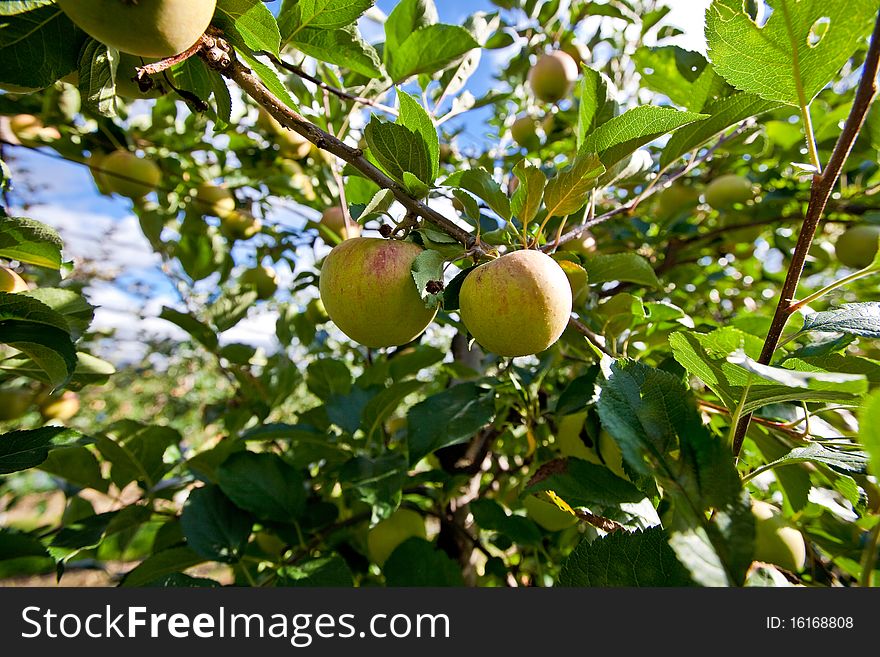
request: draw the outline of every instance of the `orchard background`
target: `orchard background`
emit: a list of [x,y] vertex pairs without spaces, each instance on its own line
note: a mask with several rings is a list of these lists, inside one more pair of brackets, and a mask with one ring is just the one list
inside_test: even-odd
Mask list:
[[880,262],[880,112],[874,104],[880,45],[876,0],[716,0],[705,2],[514,0],[482,2],[331,0],[29,0],[0,6],[0,266],[0,581],[171,586],[876,586],[880,527],[880,304],[875,300]]

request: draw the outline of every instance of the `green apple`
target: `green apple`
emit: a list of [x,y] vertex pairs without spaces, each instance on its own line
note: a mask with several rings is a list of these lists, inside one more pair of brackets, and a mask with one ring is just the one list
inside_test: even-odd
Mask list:
[[522,502],[526,510],[527,515],[537,524],[548,531],[554,532],[563,530],[573,526],[578,523],[578,518],[574,515],[562,509],[551,503],[529,494]]
[[858,269],[868,267],[874,261],[880,244],[880,225],[859,225],[847,229],[837,240],[835,244],[835,251],[837,259],[845,266]]
[[0,266],[0,292],[15,293],[27,291],[29,287],[22,277],[15,271],[6,267]]
[[656,209],[658,216],[664,219],[673,218],[684,212],[695,208],[699,202],[699,192],[695,189],[686,186],[679,183],[674,183],[660,192],[656,198]]
[[216,7],[216,0],[57,0],[57,3],[73,22],[93,38],[122,52],[145,57],[165,58],[182,52],[194,45],[209,26]]
[[221,231],[229,240],[245,240],[249,239],[258,233],[262,226],[261,221],[248,212],[237,210],[221,217]]
[[780,511],[770,504],[753,499],[752,506],[752,512],[755,519],[755,536],[754,559],[758,561],[774,564],[793,572],[799,572],[804,568],[806,560],[806,546],[802,533],[786,521]]
[[139,157],[131,152],[118,150],[106,156],[100,161],[101,177],[109,191],[133,199],[143,198],[158,188],[162,179],[162,174],[158,165],[151,160]]
[[529,116],[523,116],[516,119],[513,123],[510,129],[511,135],[514,141],[521,147],[531,151],[535,149],[541,144],[537,134],[537,125],[535,120]]
[[427,535],[423,517],[418,513],[409,509],[399,508],[388,518],[380,522],[369,530],[367,538],[368,552],[371,560],[381,567],[398,546],[408,539],[414,537],[426,539]]
[[56,420],[62,422],[66,422],[73,418],[80,410],[80,402],[78,394],[72,391],[66,391],[59,395],[51,395],[45,398],[40,402],[39,409],[44,421]]
[[344,241],[332,249],[323,262],[319,281],[320,296],[328,315],[341,331],[353,340],[369,347],[386,347],[408,343],[421,334],[435,317],[438,308],[427,308],[416,287],[411,274],[411,266],[423,248],[410,242],[359,237]]
[[726,209],[737,203],[744,203],[754,198],[755,194],[752,182],[747,178],[733,174],[725,174],[711,181],[704,190],[705,202],[715,209]]
[[9,421],[17,419],[26,413],[34,398],[32,392],[23,388],[12,388],[10,389],[0,389],[0,421]]
[[343,209],[338,205],[327,208],[323,213],[319,222],[322,232],[326,230],[343,240],[361,236],[362,231],[361,225],[353,221],[346,225]]
[[273,296],[277,290],[278,286],[277,273],[270,267],[262,266],[246,270],[241,276],[239,281],[242,286],[253,287],[256,289],[259,299],[264,300]]
[[465,279],[460,290],[460,316],[469,332],[484,349],[498,355],[515,357],[539,353],[555,343],[566,329],[572,310],[572,290],[567,276],[559,264],[546,254],[536,250],[520,250],[502,256],[473,270]]
[[530,70],[528,76],[528,82],[536,98],[544,102],[555,103],[569,94],[578,76],[579,71],[576,61],[568,54],[562,51],[555,51],[541,56]]
[[196,208],[204,214],[221,218],[226,216],[235,212],[236,208],[236,199],[232,192],[225,188],[206,181],[196,188],[195,200]]

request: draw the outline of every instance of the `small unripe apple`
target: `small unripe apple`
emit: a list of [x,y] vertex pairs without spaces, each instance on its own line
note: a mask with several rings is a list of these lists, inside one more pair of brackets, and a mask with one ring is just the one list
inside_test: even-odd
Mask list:
[[859,225],[847,229],[837,240],[835,244],[835,253],[838,260],[845,266],[858,269],[868,267],[874,261],[880,244],[880,225]]
[[329,320],[329,316],[327,313],[323,303],[320,298],[313,299],[307,304],[305,312],[306,318],[312,323],[316,325],[323,323]]
[[80,410],[80,402],[78,394],[72,391],[65,391],[59,397],[58,395],[46,397],[40,404],[39,408],[44,421],[57,420],[61,422],[66,422],[73,418]]
[[152,99],[160,97],[172,91],[166,82],[164,75],[173,80],[172,68],[164,72],[151,76],[152,85],[147,91],[143,91],[135,78],[136,74],[136,68],[159,61],[155,58],[143,58],[125,53],[120,53],[120,59],[117,69],[115,81],[116,95],[130,100],[143,99]]
[[426,539],[427,535],[424,520],[420,514],[409,509],[399,508],[393,514],[370,529],[367,538],[367,545],[370,559],[381,567],[398,546],[410,538],[416,537]]
[[151,160],[139,157],[131,152],[119,150],[107,155],[100,161],[101,177],[109,191],[133,199],[140,199],[156,190],[161,182],[162,174],[158,165]]
[[676,216],[683,212],[691,209],[697,206],[699,202],[699,192],[695,189],[676,183],[675,183],[663,190],[657,195],[656,206],[657,214],[662,218],[671,218]]
[[534,119],[529,116],[522,116],[515,120],[510,129],[513,140],[520,146],[528,150],[533,150],[541,144],[537,134],[537,125]]
[[224,187],[205,182],[198,186],[195,196],[196,208],[201,212],[207,215],[215,216],[221,218],[235,212],[236,208],[236,199],[232,192]]
[[572,293],[568,278],[558,263],[542,252],[535,250],[520,250],[500,257],[475,269],[465,278],[460,291],[460,316],[469,332],[484,349],[498,355],[515,357],[539,353],[554,344],[565,330],[572,310]]
[[126,53],[147,57],[165,58],[183,52],[195,44],[208,27],[216,7],[216,0],[140,0],[136,2],[116,0],[58,0],[58,4],[73,22],[95,39]]
[[706,203],[716,209],[723,209],[728,208],[737,203],[744,203],[754,198],[755,194],[752,182],[745,177],[733,174],[725,174],[715,179],[708,184],[704,192]]
[[257,125],[278,145],[280,154],[293,160],[300,160],[308,156],[312,149],[313,143],[295,131],[286,128],[262,107],[258,109]]
[[0,266],[0,292],[15,293],[27,291],[29,287],[22,277],[15,271],[6,267]]
[[408,343],[421,334],[435,317],[438,308],[427,308],[418,291],[411,275],[411,266],[423,248],[409,242],[358,237],[347,240],[334,247],[324,260],[319,281],[320,295],[329,316],[339,329],[350,338],[368,347],[389,347]]
[[353,221],[346,225],[344,213],[340,206],[335,205],[326,209],[322,214],[320,221],[321,230],[328,230],[335,236],[344,240],[360,236],[362,231],[361,225]]
[[15,388],[13,389],[0,389],[0,421],[9,421],[17,419],[26,413],[34,397],[31,391],[23,388]]
[[276,271],[270,267],[262,266],[247,270],[241,276],[239,280],[241,285],[253,287],[256,289],[259,299],[265,300],[273,296],[277,290],[278,286],[278,281]]
[[552,503],[529,494],[523,501],[527,514],[534,522],[548,531],[554,532],[563,530],[573,526],[578,523],[578,518],[572,514],[558,507]]
[[569,94],[579,73],[577,63],[570,55],[562,51],[555,51],[551,53],[542,55],[528,73],[528,81],[536,98],[544,102],[555,103]]
[[10,130],[22,145],[33,147],[37,147],[49,142],[55,141],[61,138],[60,132],[55,128],[51,126],[45,126],[40,118],[29,114],[21,114],[10,117],[9,121],[9,126]]
[[248,240],[259,232],[262,226],[261,221],[248,212],[237,210],[221,217],[221,230],[228,239],[235,240]]
[[584,442],[580,436],[589,413],[583,412],[563,416],[558,423],[556,437],[556,443],[562,456],[573,457],[593,462],[598,461],[595,454]]
[[794,527],[789,524],[778,510],[771,505],[761,501],[753,500],[752,505],[752,512],[755,519],[755,537],[754,560],[774,564],[793,572],[798,572],[803,569],[806,561],[806,545],[802,534]]
[[577,238],[564,243],[560,248],[561,251],[573,252],[577,254],[586,256],[595,252],[597,244],[595,237],[588,231],[583,233]]

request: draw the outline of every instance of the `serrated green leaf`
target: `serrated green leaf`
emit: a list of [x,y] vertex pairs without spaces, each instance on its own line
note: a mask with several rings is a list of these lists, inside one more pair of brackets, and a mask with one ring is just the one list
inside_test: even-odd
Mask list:
[[432,0],[401,0],[389,14],[385,23],[385,47],[386,57],[397,50],[410,35],[420,28],[437,23],[439,18],[437,10]]
[[866,397],[859,415],[859,441],[865,447],[870,459],[869,469],[876,476],[880,475],[880,389]]
[[485,201],[487,205],[501,217],[506,220],[510,220],[511,214],[510,201],[499,185],[487,170],[482,168],[459,171],[446,178],[443,185],[449,187],[457,187],[468,191]]
[[180,522],[188,547],[198,554],[209,559],[227,563],[236,563],[243,553],[253,524],[251,516],[234,505],[215,484],[195,489],[191,492],[184,506]]
[[208,326],[189,314],[183,313],[168,307],[163,307],[159,317],[176,325],[185,331],[198,342],[210,350],[216,349],[218,345],[218,339],[216,333]]
[[565,217],[583,208],[596,184],[598,177],[604,173],[605,168],[597,155],[590,153],[580,153],[570,167],[558,173],[547,182],[544,194],[544,201],[548,216],[554,216]]
[[281,41],[278,24],[272,13],[261,0],[219,0],[212,23],[222,29],[226,37],[236,44],[241,43],[252,51],[266,51],[278,57]]
[[700,53],[686,50],[677,46],[652,47],[642,46],[633,55],[633,60],[644,84],[648,88],[666,95],[676,104],[697,112],[702,111],[707,102],[724,87],[724,82]]
[[314,29],[308,28],[298,32],[292,43],[301,51],[317,59],[346,68],[370,78],[384,78],[382,63],[376,50],[362,39],[354,26],[332,30]]
[[178,573],[209,560],[186,547],[177,547],[154,553],[126,574],[121,584],[122,587],[140,587],[164,577]]
[[225,495],[238,507],[254,514],[259,518],[286,523],[294,522],[304,512],[306,501],[306,489],[303,475],[299,470],[291,466],[274,453],[235,452],[221,464],[217,470],[217,483]]
[[[53,387],[63,386],[71,379],[77,364],[76,351],[68,332],[51,325],[19,320],[0,321],[0,344],[6,344],[28,356],[33,363],[39,367]],[[3,303],[2,296],[12,296],[0,292],[0,310]]]
[[615,98],[616,91],[612,82],[604,73],[585,67],[582,70],[582,77],[578,87],[580,100],[578,111],[577,140],[578,152],[582,149],[586,136],[591,133],[599,126],[616,116],[619,108]]
[[522,224],[526,225],[534,219],[540,209],[544,194],[547,178],[541,169],[530,164],[525,160],[521,160],[513,167],[513,172],[520,183],[513,195],[511,202],[511,213],[518,218]]
[[880,338],[880,302],[865,302],[844,304],[833,310],[814,313],[806,316],[800,333],[815,331],[824,332],[837,332],[869,338]]
[[71,290],[47,287],[41,287],[19,294],[36,299],[63,317],[73,339],[78,339],[88,328],[94,316],[94,307],[89,304],[82,295]]
[[[443,254],[433,250],[423,250],[412,263],[411,270],[412,277],[422,300],[434,300],[435,294],[427,291],[426,287],[430,281],[443,281],[443,271],[446,259]],[[433,302],[432,307],[437,304]]]
[[431,118],[415,98],[404,92],[399,92],[398,96],[400,107],[400,114],[396,122],[406,127],[425,141],[431,165],[431,180],[423,181],[431,185],[439,174],[439,139],[436,128]]
[[[706,11],[706,36],[709,56],[717,72],[736,88],[759,95],[763,98],[796,106],[809,103],[834,76],[860,45],[869,31],[878,7],[874,0],[776,0],[773,4],[774,11],[761,28],[743,10],[742,0],[715,0]],[[817,29],[819,20],[829,21],[820,39]]]
[[383,122],[374,116],[365,129],[365,136],[370,149],[370,154],[374,156],[386,173],[400,182],[404,181],[404,172],[410,173],[427,185],[431,180],[431,167],[427,147],[423,139],[408,128],[399,124]]
[[370,400],[364,408],[361,419],[361,427],[368,442],[374,441],[376,435],[381,429],[383,424],[393,413],[403,400],[423,387],[425,383],[415,380],[397,382],[387,387]]
[[84,442],[85,438],[83,434],[65,427],[47,426],[38,429],[15,431],[0,435],[0,474],[7,474],[35,467],[43,463],[47,458],[51,450],[60,447],[65,447]]
[[479,45],[468,31],[458,26],[437,24],[425,26],[412,33],[392,54],[392,59],[387,62],[388,73],[394,82],[401,82],[415,75],[435,73],[455,63]]
[[61,260],[62,241],[56,231],[50,227],[31,219],[16,217],[3,217],[0,227],[0,257],[57,270],[61,268]]
[[460,566],[449,558],[445,552],[437,549],[429,542],[420,538],[409,538],[398,546],[383,565],[387,586],[431,587],[464,586]]
[[668,544],[668,537],[663,529],[657,527],[631,533],[620,531],[601,538],[582,540],[562,565],[559,578],[560,585],[579,587],[665,587],[693,585],[687,571],[677,559],[675,554]]
[[286,0],[278,16],[278,20],[285,43],[292,39],[296,38],[301,31],[307,28],[322,30],[331,30],[345,27],[356,21],[362,14],[374,5],[375,0],[297,0],[293,2]]
[[78,85],[83,104],[94,111],[104,116],[112,117],[116,115],[116,86],[115,82],[120,58],[119,51],[93,39],[89,39],[84,45],[80,56]]
[[588,274],[590,284],[595,285],[615,281],[629,282],[653,288],[660,288],[661,284],[649,262],[641,256],[631,253],[620,253],[622,254],[594,255],[585,259],[584,266]]

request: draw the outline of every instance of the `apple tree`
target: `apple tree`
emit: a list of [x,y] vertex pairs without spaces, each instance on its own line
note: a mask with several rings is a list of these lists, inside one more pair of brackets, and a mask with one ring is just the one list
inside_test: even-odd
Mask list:
[[[5,209],[0,215],[0,491],[12,522],[0,529],[0,575],[8,577],[120,563],[121,585],[212,586],[611,586],[876,585],[880,536],[880,304],[875,300],[880,238],[880,112],[875,105],[880,34],[876,0],[712,0],[705,12],[705,55],[680,47],[668,4],[648,0],[493,0],[458,24],[444,22],[433,0],[372,1],[283,0],[37,0],[0,6],[0,105]],[[28,182],[52,183],[17,166],[24,152],[89,168],[97,191],[129,207],[178,298],[158,315],[186,339],[145,339],[143,362],[115,367],[100,357],[114,340],[91,327],[90,283],[103,263],[73,268],[56,231],[27,217]],[[230,332],[254,316],[276,322],[271,349],[229,339]],[[63,501],[56,514],[34,505],[49,498]],[[477,147],[464,133],[474,129],[491,135]],[[486,90],[475,82],[489,66],[493,79]]]

